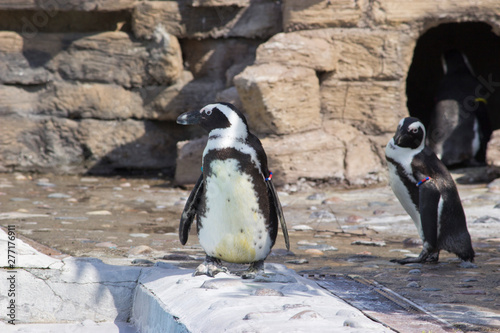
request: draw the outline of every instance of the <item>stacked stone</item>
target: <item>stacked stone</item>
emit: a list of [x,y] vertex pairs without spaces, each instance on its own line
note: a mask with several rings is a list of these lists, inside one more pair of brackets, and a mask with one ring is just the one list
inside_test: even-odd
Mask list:
[[0,171],[111,172],[120,169],[161,169],[171,172],[177,166],[175,178],[180,183],[194,182],[198,176],[204,138],[187,141],[202,136],[202,132],[190,132],[175,126],[175,119],[181,113],[215,101],[233,102],[247,114],[252,130],[261,137],[278,183],[292,183],[301,178],[349,185],[365,185],[385,180],[383,149],[399,120],[408,114],[406,103],[406,79],[417,40],[425,31],[442,23],[472,21],[488,22],[498,34],[500,6],[496,0],[425,1],[367,0],[189,0],[167,1],[101,0],[51,0],[42,2],[35,0],[0,0],[0,104],[2,127],[0,134]]
[[[177,141],[188,138],[189,134],[175,126],[175,119],[182,112],[199,107],[216,99],[216,95],[232,85],[232,77],[253,61],[258,38],[268,38],[281,29],[281,8],[271,1],[258,1],[251,5],[248,1],[160,1],[140,2],[129,0],[60,1],[56,0],[41,2],[33,0],[19,1],[2,0],[0,4],[0,104],[2,127],[0,134],[0,172],[13,170],[74,173],[79,172],[112,172],[120,169],[163,170],[171,173],[175,167]],[[185,50],[184,55],[181,49],[181,42]],[[255,15],[262,11],[265,15]],[[258,16],[258,20],[249,19]]]

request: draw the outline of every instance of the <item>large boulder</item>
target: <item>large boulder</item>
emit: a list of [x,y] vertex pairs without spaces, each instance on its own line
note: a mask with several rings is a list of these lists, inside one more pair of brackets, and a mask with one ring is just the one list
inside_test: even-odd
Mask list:
[[53,71],[57,71],[62,78],[66,80],[90,82],[112,83],[129,88],[150,85],[167,85],[178,79],[182,72],[183,66],[180,46],[176,37],[159,28],[155,32],[153,41],[142,43],[134,40],[125,32],[105,32],[97,34],[75,36],[68,47],[52,59],[47,67]]
[[248,114],[250,126],[256,133],[277,134],[291,134],[319,128],[321,124],[319,82],[314,70],[306,67],[289,67],[276,63],[272,64],[265,64],[248,67],[240,74],[233,78],[244,108]]
[[334,47],[329,41],[329,37],[325,31],[320,30],[316,31],[306,31],[290,33],[280,33],[275,35],[266,42],[260,45],[257,50],[256,61],[257,64],[271,63],[278,63],[282,65],[305,67],[324,72],[335,70],[338,58],[338,53]]
[[283,25],[285,31],[291,31],[334,27],[350,27],[359,25],[369,1],[365,0],[338,0],[334,1],[326,0],[283,0]]
[[381,134],[394,131],[401,118],[407,116],[407,111],[405,105],[405,94],[399,81],[338,81],[333,74],[323,80],[321,84],[321,94],[322,110],[327,119],[334,119],[353,124],[364,133],[369,134]]

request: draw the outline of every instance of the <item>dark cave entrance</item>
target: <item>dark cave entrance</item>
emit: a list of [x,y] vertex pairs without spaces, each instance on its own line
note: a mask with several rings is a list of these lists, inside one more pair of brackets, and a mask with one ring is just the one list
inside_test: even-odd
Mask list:
[[457,49],[465,53],[476,75],[483,82],[488,82],[488,105],[487,103],[489,117],[493,129],[500,129],[500,37],[493,33],[491,26],[483,22],[468,22],[464,23],[445,23],[430,29],[420,36],[415,47],[412,63],[409,70],[406,84],[407,104],[410,115],[419,118],[427,128],[430,121],[430,114],[434,107],[436,90],[443,75],[441,60],[442,53],[451,49]]

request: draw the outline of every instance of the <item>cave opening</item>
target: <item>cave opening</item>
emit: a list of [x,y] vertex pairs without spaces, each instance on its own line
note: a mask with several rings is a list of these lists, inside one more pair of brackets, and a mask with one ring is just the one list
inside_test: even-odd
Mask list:
[[475,75],[483,85],[480,96],[487,98],[488,117],[493,130],[500,128],[500,77],[500,37],[492,32],[492,28],[489,24],[482,22],[464,22],[462,23],[444,23],[426,31],[417,41],[411,65],[408,73],[406,85],[407,105],[410,115],[419,118],[427,128],[431,120],[431,116],[436,100],[436,95],[439,84],[444,75],[441,57],[444,52],[454,49],[461,51],[467,57]]

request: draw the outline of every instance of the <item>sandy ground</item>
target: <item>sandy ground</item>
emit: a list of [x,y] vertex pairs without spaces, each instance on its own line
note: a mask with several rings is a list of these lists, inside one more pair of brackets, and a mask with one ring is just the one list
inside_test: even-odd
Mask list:
[[[388,260],[420,253],[420,249],[415,227],[387,186],[350,190],[315,186],[306,182],[279,189],[288,225],[292,248],[286,252],[282,234],[267,262],[281,263],[307,276],[342,276],[359,277],[383,285],[452,324],[455,328],[468,332],[491,332],[500,330],[500,209],[495,208],[500,202],[500,189],[486,184],[458,185],[466,213],[476,255],[476,268],[461,267],[453,255],[442,251],[439,264],[401,266]],[[146,265],[159,261],[170,261],[185,267],[195,267],[205,256],[198,244],[194,229],[186,247],[179,243],[177,233],[179,217],[190,190],[173,187],[164,179],[150,179],[111,177],[61,176],[32,176],[21,174],[5,174],[0,176],[0,221],[1,226],[14,225],[18,234],[39,243],[34,245],[45,253],[59,258],[65,255],[97,257],[104,261]],[[230,266],[232,270],[243,268]]]

